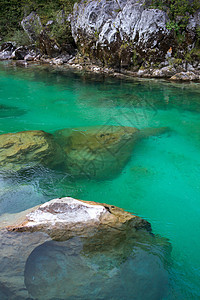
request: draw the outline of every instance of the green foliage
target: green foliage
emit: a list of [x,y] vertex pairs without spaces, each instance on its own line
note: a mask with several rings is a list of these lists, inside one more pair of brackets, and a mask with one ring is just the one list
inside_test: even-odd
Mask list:
[[151,2],[151,6],[155,8],[162,9],[166,10],[167,11],[169,15],[171,20],[176,20],[174,19],[178,16],[186,17],[189,15],[194,14],[199,8],[200,10],[200,1],[198,0],[152,0]]
[[95,29],[94,35],[97,41],[99,38],[99,32],[96,30]]
[[133,66],[136,66],[138,63],[138,56],[136,50],[134,49],[132,53],[132,60]]
[[198,60],[200,60],[200,45],[198,45],[192,49],[190,53],[190,56],[197,59]]
[[173,30],[176,32],[180,32],[184,31],[188,23],[189,17],[189,16],[193,14],[199,9],[200,9],[200,1],[198,0],[152,0],[150,5],[154,8],[156,8],[164,10],[168,13],[170,20],[170,21],[167,25],[168,29]]
[[13,35],[9,38],[10,41],[14,41],[16,44],[16,46],[27,46],[31,44],[31,42],[27,34],[22,30],[16,30]]
[[14,34],[16,30],[22,29],[20,23],[24,16],[27,16],[30,12],[34,11],[40,15],[42,23],[45,24],[49,19],[53,18],[55,11],[63,10],[67,13],[71,12],[74,4],[77,0],[19,0],[0,0],[0,27],[1,37],[5,37],[8,35]]
[[178,23],[177,23],[174,21],[169,21],[171,22],[167,22],[166,27],[168,30],[175,30],[176,32],[179,31],[180,27],[179,27]]
[[65,23],[60,23],[55,20],[52,26],[51,25],[50,33],[52,38],[56,40],[56,42],[60,45],[64,44],[67,41],[69,43],[73,44],[73,39],[72,37],[70,24],[69,22]]

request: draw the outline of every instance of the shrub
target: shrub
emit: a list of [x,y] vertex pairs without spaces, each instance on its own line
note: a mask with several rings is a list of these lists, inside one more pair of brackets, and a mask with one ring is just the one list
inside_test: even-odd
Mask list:
[[16,46],[27,46],[31,44],[31,42],[27,34],[22,30],[16,30],[9,40],[12,41],[16,42]]

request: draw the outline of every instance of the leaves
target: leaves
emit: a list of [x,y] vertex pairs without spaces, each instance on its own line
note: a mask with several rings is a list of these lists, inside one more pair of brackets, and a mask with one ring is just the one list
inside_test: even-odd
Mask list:
[[65,12],[71,12],[74,4],[77,0],[20,0],[22,1],[16,0],[0,0],[0,27],[1,37],[6,37],[7,35],[11,36],[17,30],[21,30],[21,26],[20,24],[22,19],[33,11],[37,12],[40,16],[43,23],[44,24],[55,15],[55,12],[64,9]]

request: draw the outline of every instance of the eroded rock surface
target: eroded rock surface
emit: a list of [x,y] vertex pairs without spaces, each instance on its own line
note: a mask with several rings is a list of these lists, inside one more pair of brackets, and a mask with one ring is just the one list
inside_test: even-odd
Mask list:
[[[107,1],[90,0],[86,1],[82,1],[77,5],[75,5],[73,15],[71,19],[72,34],[82,53],[90,55],[90,58],[99,59],[102,63],[119,68],[124,67],[130,68],[137,60],[137,64],[144,59],[151,60],[163,60],[169,48],[173,43],[173,36],[166,26],[168,19],[167,15],[163,10],[149,8],[145,5],[145,1],[129,0],[115,1],[117,0]],[[140,57],[135,57],[137,52]]]
[[11,59],[11,56],[13,52],[16,48],[14,44],[11,42],[6,42],[2,44],[0,48],[0,60],[4,60]]
[[25,132],[12,133],[4,134],[0,135],[0,171],[19,171],[24,169],[33,167],[41,165],[50,166],[54,166],[60,163],[63,160],[61,148],[55,142],[51,134],[46,133],[43,131],[23,131]]
[[[113,232],[113,234],[119,234],[119,230],[125,233],[129,230],[136,230],[143,229],[151,232],[151,226],[148,222],[121,209],[110,205],[93,202],[89,202],[78,200],[68,197],[65,198],[55,199],[45,203],[36,208],[26,216],[23,222],[19,225],[8,227],[9,230],[14,231],[26,232],[28,231],[32,232],[39,231],[47,232],[54,240],[65,240],[74,236],[93,236],[99,232]],[[102,236],[102,242],[104,239],[102,234]]]

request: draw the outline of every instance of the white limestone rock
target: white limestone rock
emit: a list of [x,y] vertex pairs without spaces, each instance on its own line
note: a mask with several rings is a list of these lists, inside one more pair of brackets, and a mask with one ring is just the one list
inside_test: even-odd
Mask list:
[[[147,8],[144,0],[140,1],[134,0],[125,0],[121,1],[113,0],[109,1],[103,0],[89,0],[87,1],[82,1],[74,6],[73,14],[71,17],[71,25],[73,38],[81,47],[95,49],[95,47],[104,51],[110,51],[112,60],[113,52],[117,52],[121,48],[129,46],[136,50],[143,55],[146,54],[149,58],[149,53],[161,56],[165,57],[169,46],[168,40],[171,35],[170,31],[165,27],[168,20],[167,14],[163,10]],[[116,43],[114,51],[112,48],[114,43]],[[107,56],[103,55],[103,60]],[[131,62],[131,56],[128,62]]]
[[70,224],[74,223],[74,224],[91,222],[100,222],[102,215],[108,213],[106,209],[102,206],[98,205],[93,205],[86,203],[80,201],[69,197],[65,197],[67,198],[55,199],[45,203],[40,206],[34,211],[27,215],[27,219],[28,223],[26,225],[27,227],[31,227],[49,224],[51,226],[59,223]]
[[[90,237],[96,234],[102,234],[102,240],[106,239],[109,233],[113,237],[119,234],[119,230],[123,235],[127,232],[131,233],[139,229],[143,229],[147,232],[151,232],[151,224],[139,217],[132,215],[132,214],[112,205],[90,202],[74,199],[66,196],[65,198],[61,198],[52,200],[34,208],[29,213],[25,212],[24,218],[22,221],[22,214],[20,214],[20,220],[17,225],[17,221],[6,228],[10,231],[27,232],[43,231],[47,233],[52,239],[59,240],[66,240],[75,236]],[[105,231],[106,233],[104,238]]]

